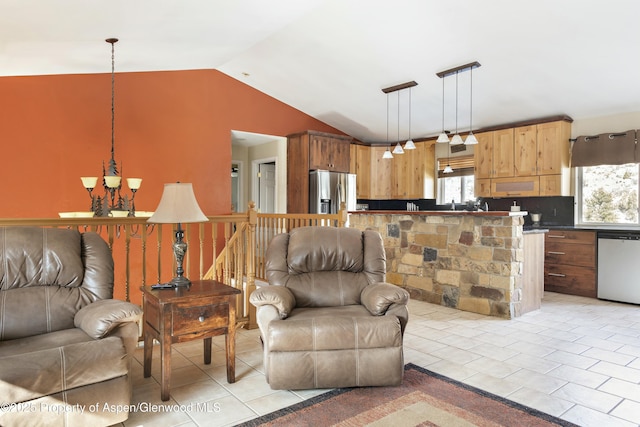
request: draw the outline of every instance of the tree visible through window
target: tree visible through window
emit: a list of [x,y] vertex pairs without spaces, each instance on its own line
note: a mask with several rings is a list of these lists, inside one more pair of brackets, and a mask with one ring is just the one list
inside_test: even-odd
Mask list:
[[581,223],[600,223],[625,224],[638,223],[639,165],[634,163],[621,165],[605,165],[582,167],[578,170],[578,180],[581,184],[579,191],[579,210]]

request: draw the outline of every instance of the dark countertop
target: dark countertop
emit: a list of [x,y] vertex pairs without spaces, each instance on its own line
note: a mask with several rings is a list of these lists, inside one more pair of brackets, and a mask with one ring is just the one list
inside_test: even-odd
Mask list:
[[507,216],[525,216],[529,213],[525,211],[519,211],[515,212],[509,211],[480,211],[450,210],[437,210],[419,211],[397,210],[360,210],[356,211],[349,211],[348,214],[379,215],[416,215],[447,216],[498,216],[502,217]]

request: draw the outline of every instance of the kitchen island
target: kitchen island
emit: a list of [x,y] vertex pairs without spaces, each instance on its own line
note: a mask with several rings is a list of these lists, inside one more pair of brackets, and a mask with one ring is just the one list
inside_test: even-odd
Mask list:
[[363,230],[370,229],[378,231],[383,239],[387,260],[387,281],[409,290],[412,298],[476,313],[506,318],[512,318],[540,307],[543,291],[544,233],[543,229],[523,230],[525,212],[495,211],[355,211],[349,212],[349,226]]

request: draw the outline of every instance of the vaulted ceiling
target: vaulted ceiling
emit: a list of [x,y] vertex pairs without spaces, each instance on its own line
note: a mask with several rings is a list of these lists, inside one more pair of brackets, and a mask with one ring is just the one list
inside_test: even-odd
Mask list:
[[[199,69],[216,69],[367,143],[409,138],[409,109],[411,113],[411,138],[430,137],[442,130],[444,100],[444,128],[455,131],[457,98],[457,125],[460,132],[470,129],[470,88],[473,75],[473,129],[561,114],[577,119],[640,111],[638,32],[640,4],[637,0],[392,0],[121,0],[99,1],[75,0],[1,0],[0,5],[0,76],[94,73],[111,72],[110,46],[103,39],[116,36],[116,72]],[[440,80],[435,73],[477,60],[482,65],[471,73],[463,72],[455,75]],[[385,95],[381,89],[414,80],[419,84],[410,89]]]

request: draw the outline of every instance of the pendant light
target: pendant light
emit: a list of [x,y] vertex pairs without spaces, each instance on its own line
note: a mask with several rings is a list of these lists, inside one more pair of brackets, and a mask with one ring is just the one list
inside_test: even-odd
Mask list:
[[456,71],[456,77],[455,108],[455,133],[451,140],[450,145],[460,145],[464,143],[464,142],[458,133],[458,71]]
[[400,93],[398,90],[398,96],[397,111],[398,115],[397,124],[397,144],[393,151],[393,154],[404,154],[404,151],[400,143]]
[[472,122],[473,100],[473,67],[471,67],[470,72],[470,125],[470,130],[468,135],[464,142],[465,145],[474,145],[479,144],[472,130]]
[[436,141],[438,143],[448,143],[449,141],[448,135],[446,133],[444,129],[444,125],[445,105],[445,100],[444,96],[445,92],[445,84],[444,77],[446,76],[442,76],[442,127],[442,131],[440,135],[438,137]]
[[[386,140],[388,143],[389,139],[389,96],[387,92],[387,106],[386,113],[387,117],[386,122]],[[387,148],[384,153],[382,157],[384,159],[393,159],[393,155],[388,145]]]
[[411,88],[409,88],[409,124],[408,128],[409,132],[409,138],[405,144],[404,149],[405,150],[411,150],[416,149],[416,147],[412,139],[411,138]]

